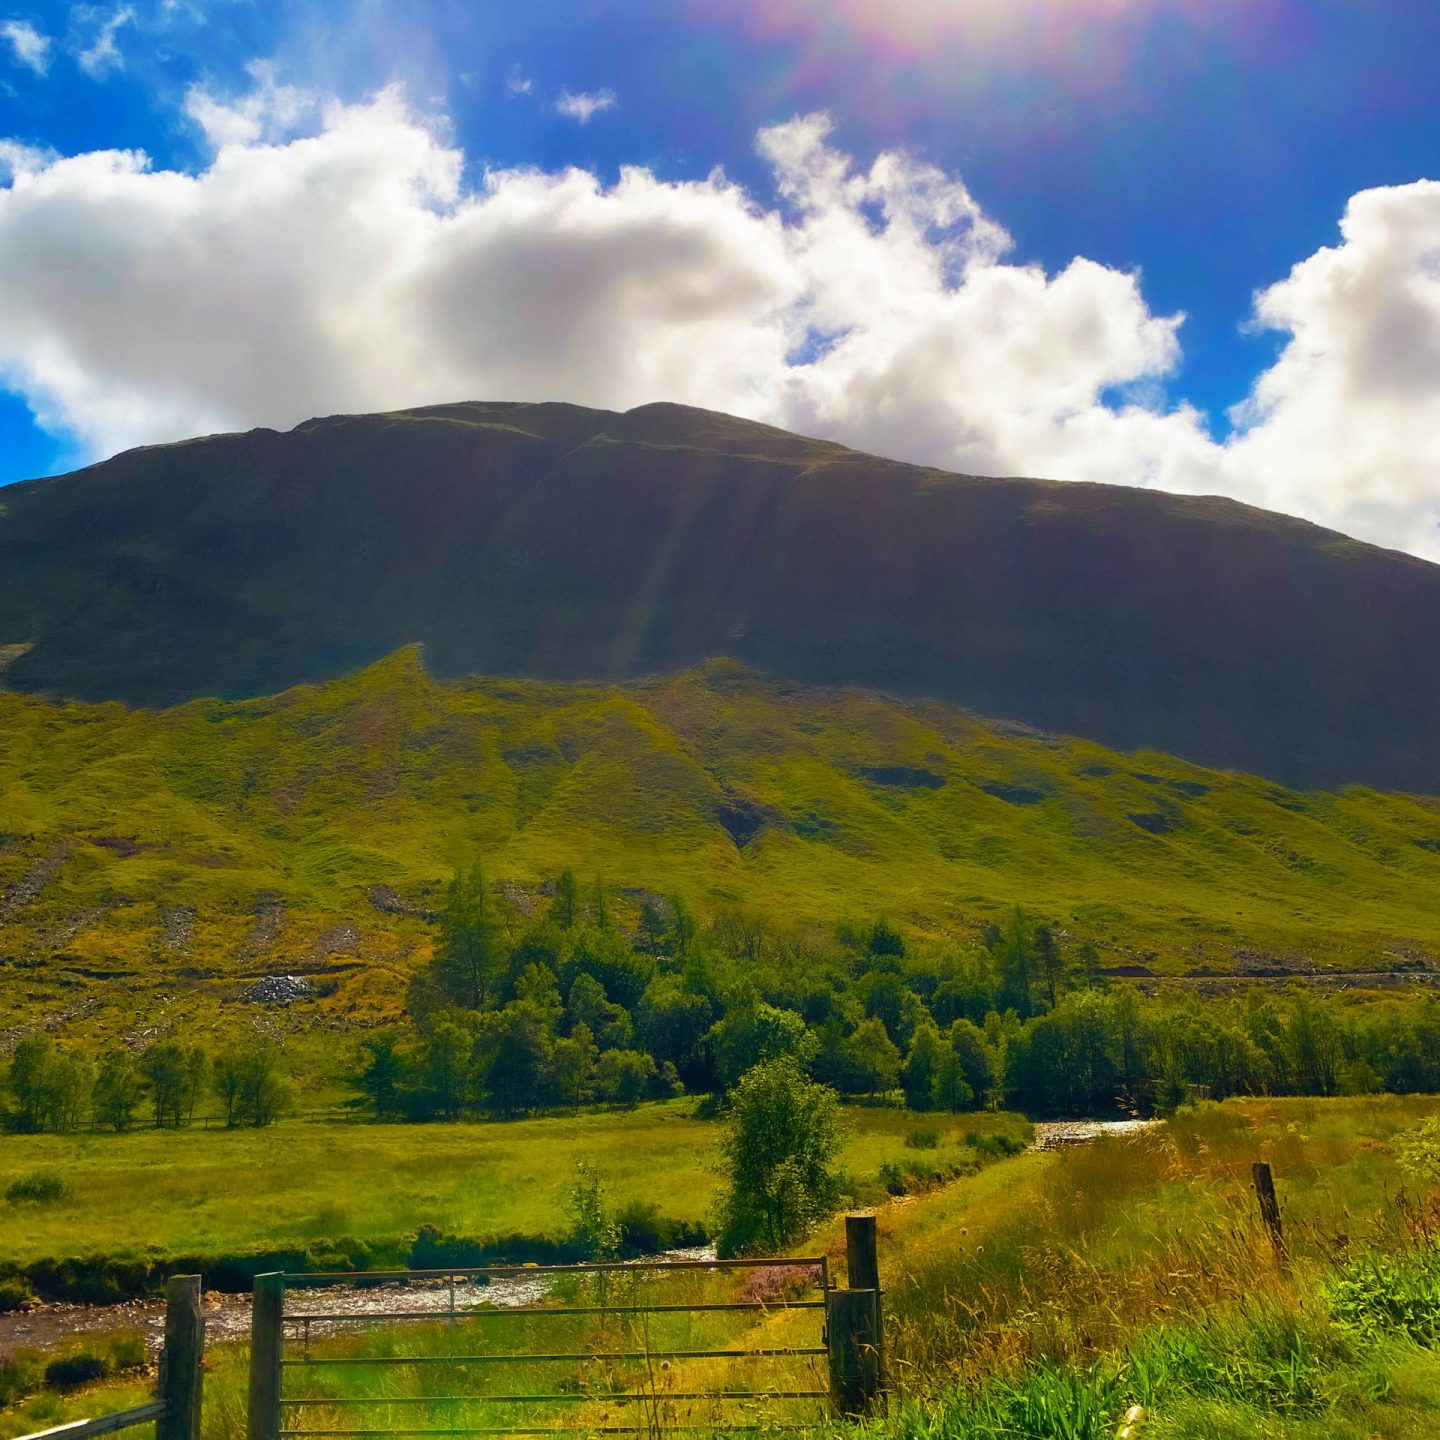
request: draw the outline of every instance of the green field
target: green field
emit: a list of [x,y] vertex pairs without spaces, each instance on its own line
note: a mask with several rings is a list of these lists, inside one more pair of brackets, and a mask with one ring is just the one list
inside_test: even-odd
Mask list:
[[[287,1120],[260,1131],[139,1131],[128,1134],[6,1136],[0,1143],[0,1194],[19,1176],[40,1171],[61,1171],[73,1185],[73,1196],[53,1205],[0,1203],[0,1266],[72,1256],[230,1256],[356,1240],[400,1264],[421,1224],[483,1242],[522,1237],[559,1240],[566,1229],[561,1194],[582,1159],[596,1165],[616,1202],[651,1201],[666,1218],[706,1225],[720,1182],[717,1122],[693,1118],[693,1101],[646,1104],[634,1110],[511,1122],[416,1126]],[[942,1130],[942,1148],[924,1153],[938,1165],[954,1163],[967,1133],[1003,1133],[1023,1142],[1030,1128],[1019,1116],[974,1115],[928,1120],[891,1109],[852,1107],[846,1113],[850,1136],[841,1163],[865,1196],[874,1196],[881,1164],[906,1158],[904,1136],[922,1123]]]
[[[1183,1111],[1159,1131],[1068,1151],[1017,1155],[940,1190],[879,1208],[880,1251],[889,1327],[890,1415],[864,1434],[887,1440],[1110,1440],[1131,1405],[1145,1407],[1144,1440],[1238,1440],[1259,1435],[1277,1440],[1423,1440],[1440,1425],[1440,1193],[1434,1179],[1400,1168],[1405,1137],[1440,1109],[1437,1098],[1338,1100],[1234,1101]],[[206,1378],[206,1440],[231,1440],[243,1433],[244,1353],[221,1347]],[[144,1394],[139,1382],[66,1398],[41,1396],[4,1415],[5,1434],[97,1410]],[[1283,1207],[1288,1262],[1281,1266],[1257,1217],[1248,1168],[1261,1157],[1272,1164]],[[795,1340],[803,1315],[766,1317],[751,1339]],[[880,1155],[888,1140],[878,1119],[850,1153]],[[812,1240],[838,1256],[844,1244],[834,1225]],[[915,1120],[893,1111],[885,1119],[892,1133]],[[422,1381],[402,1368],[396,1395]],[[674,1384],[696,1378],[683,1364]]]
[[[916,941],[961,948],[1016,903],[1099,948],[1101,962],[1176,974],[1202,967],[1221,976],[1303,965],[1402,972],[1440,954],[1440,810],[1432,801],[1355,789],[1341,795],[1289,791],[1267,781],[982,722],[952,707],[770,684],[726,661],[663,680],[618,686],[432,680],[409,651],[348,679],[244,703],[197,702],[163,713],[0,693],[0,957],[7,968],[0,1017],[12,1038],[40,1024],[59,1034],[139,1037],[185,1030],[203,1042],[258,1025],[334,1055],[333,1034],[396,1016],[405,980],[431,951],[433,930],[423,917],[456,867],[482,859],[516,926],[544,902],[539,889],[565,866],[606,879],[621,923],[631,924],[642,899],[679,892],[706,917],[732,910],[829,937],[836,923],[892,915]],[[265,1013],[242,1000],[256,978],[279,972],[310,976],[314,999]]]

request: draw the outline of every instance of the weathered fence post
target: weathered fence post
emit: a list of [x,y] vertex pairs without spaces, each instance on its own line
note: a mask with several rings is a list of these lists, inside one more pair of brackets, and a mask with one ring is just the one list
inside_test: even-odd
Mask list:
[[204,1337],[204,1319],[201,1307],[201,1276],[171,1276],[167,1284],[164,1344],[160,1364],[158,1396],[166,1406],[157,1424],[157,1440],[200,1440]]
[[876,1238],[876,1223],[874,1215],[851,1215],[846,1217],[847,1261],[847,1289],[826,1292],[826,1329],[832,1403],[841,1416],[863,1416],[875,1413],[883,1401],[883,1335]]
[[280,1424],[281,1353],[284,1276],[280,1273],[268,1273],[255,1276],[253,1295],[249,1391],[248,1440],[277,1440]]
[[1283,1266],[1287,1260],[1278,1201],[1270,1165],[1266,1162],[1258,1161],[1252,1165],[1253,1182],[1261,1217],[1266,1227],[1277,1258]]

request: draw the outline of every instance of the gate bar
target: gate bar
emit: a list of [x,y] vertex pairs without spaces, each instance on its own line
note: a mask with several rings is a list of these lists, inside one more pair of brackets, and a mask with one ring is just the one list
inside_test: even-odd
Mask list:
[[338,1322],[361,1323],[383,1321],[499,1318],[515,1316],[567,1316],[601,1314],[683,1313],[702,1311],[765,1311],[774,1312],[797,1309],[824,1309],[825,1300],[798,1300],[785,1302],[721,1302],[686,1304],[505,1307],[424,1311],[335,1313],[331,1312],[287,1313],[282,1318],[286,1323],[307,1322]]
[[558,1362],[567,1361],[717,1358],[742,1358],[823,1355],[829,1354],[826,1346],[743,1350],[723,1349],[701,1350],[655,1350],[643,1352],[573,1352],[546,1354],[527,1353],[449,1356],[424,1356],[324,1357],[304,1359],[281,1359],[282,1368],[313,1368],[360,1365],[481,1364],[504,1364],[524,1362]]
[[[644,1401],[699,1400],[718,1401],[771,1399],[828,1398],[828,1389],[673,1392],[620,1392],[529,1394],[490,1394],[467,1396],[423,1397],[390,1397],[329,1399],[313,1398],[282,1400],[282,1406],[320,1408],[381,1407],[393,1405],[482,1405],[496,1403],[568,1403],[623,1404]],[[322,1432],[306,1430],[307,1435]]]
[[286,1272],[287,1288],[299,1288],[313,1281],[351,1281],[371,1282],[385,1280],[436,1279],[473,1275],[531,1276],[538,1279],[558,1273],[589,1273],[613,1271],[692,1269],[703,1270],[753,1268],[824,1268],[828,1263],[826,1256],[807,1257],[749,1258],[694,1260],[641,1259],[629,1261],[587,1262],[550,1265],[498,1265],[432,1269]]

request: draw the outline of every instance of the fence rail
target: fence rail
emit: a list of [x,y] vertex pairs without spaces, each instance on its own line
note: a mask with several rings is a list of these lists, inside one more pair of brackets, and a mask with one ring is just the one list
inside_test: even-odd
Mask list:
[[157,1440],[200,1440],[204,1330],[200,1276],[175,1276],[167,1283],[164,1345],[161,1354],[156,1398],[141,1405],[98,1417],[77,1420],[27,1435],[20,1440],[84,1440],[155,1422]]
[[136,1407],[97,1418],[73,1421],[31,1434],[22,1440],[49,1440],[53,1437],[64,1437],[68,1440],[88,1440],[88,1437],[104,1435],[159,1420],[165,1416],[168,1404],[163,1400],[154,1400]]

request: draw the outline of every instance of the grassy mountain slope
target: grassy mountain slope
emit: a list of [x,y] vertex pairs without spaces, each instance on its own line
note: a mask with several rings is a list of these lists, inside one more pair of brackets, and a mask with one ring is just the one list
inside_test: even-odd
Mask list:
[[980,721],[950,706],[768,682],[726,660],[666,678],[618,685],[432,679],[412,648],[347,678],[246,702],[197,701],[159,712],[0,693],[0,1025],[143,1030],[195,1012],[213,1018],[264,974],[307,972],[326,994],[294,1012],[318,1022],[368,1021],[395,1009],[404,979],[428,952],[432,932],[422,913],[456,866],[480,857],[523,912],[562,866],[604,876],[632,914],[640,893],[678,891],[706,910],[731,904],[803,924],[888,913],[916,931],[962,943],[1017,901],[1099,946],[1104,962],[1174,973],[1305,962],[1366,970],[1440,956],[1440,804],[1371,790],[1301,794],[1265,780]]
[[1440,568],[1229,501],[1178,497],[1117,487],[961,477],[884,460],[705,411],[655,404],[621,415],[566,405],[469,404],[308,422],[286,435],[264,430],[133,451],[80,473],[8,488],[0,505],[0,665],[11,689],[159,705],[209,694],[248,697],[349,672],[418,641],[437,675],[491,674],[554,680],[621,679],[679,670],[725,654],[771,676],[815,684],[857,684],[940,701],[1128,749],[1147,747],[1300,785],[1337,788],[1353,782],[1440,794],[1440,667],[1433,663],[1440,622]]

